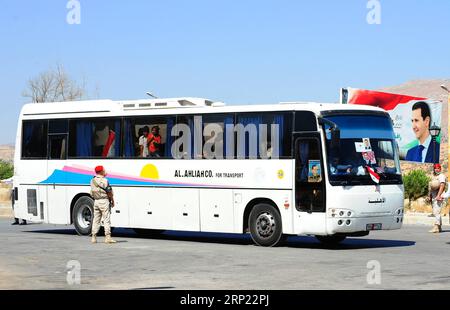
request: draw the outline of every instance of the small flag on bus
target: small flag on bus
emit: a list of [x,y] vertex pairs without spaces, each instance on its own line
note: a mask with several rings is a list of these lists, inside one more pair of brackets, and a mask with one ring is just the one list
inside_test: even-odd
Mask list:
[[380,178],[379,174],[376,173],[371,167],[367,166],[366,165],[366,169],[367,169],[372,180],[377,184],[379,184]]

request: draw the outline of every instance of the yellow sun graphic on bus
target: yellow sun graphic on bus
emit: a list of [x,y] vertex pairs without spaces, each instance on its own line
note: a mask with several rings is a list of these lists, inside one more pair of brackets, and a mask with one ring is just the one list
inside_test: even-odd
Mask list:
[[147,164],[142,168],[140,176],[143,178],[155,179],[159,179],[159,174],[157,169],[154,165],[150,164]]

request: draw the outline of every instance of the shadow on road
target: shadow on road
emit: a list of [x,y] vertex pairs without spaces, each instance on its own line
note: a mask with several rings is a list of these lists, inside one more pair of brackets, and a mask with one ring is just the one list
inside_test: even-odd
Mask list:
[[[170,231],[154,235],[150,237],[138,235],[131,229],[116,228],[113,232],[113,238],[127,238],[160,240],[175,241],[182,241],[206,243],[228,244],[239,245],[253,245],[253,242],[249,234],[244,234],[206,233],[198,232]],[[280,246],[291,248],[319,249],[342,250],[350,250],[376,248],[406,247],[415,245],[416,241],[398,240],[370,239],[366,238],[348,238],[340,244],[336,246],[326,246],[320,243],[316,238],[309,236],[290,236],[285,243]],[[24,230],[23,233],[36,233],[66,235],[77,235],[76,230],[69,228],[63,229],[33,230]]]

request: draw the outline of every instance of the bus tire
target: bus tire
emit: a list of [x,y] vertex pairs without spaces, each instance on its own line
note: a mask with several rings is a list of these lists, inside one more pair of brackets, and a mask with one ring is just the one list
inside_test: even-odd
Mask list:
[[320,241],[323,244],[327,246],[336,246],[346,239],[346,236],[344,235],[333,235],[323,236],[315,235],[316,239]]
[[250,229],[250,234],[254,243],[260,246],[272,247],[278,245],[282,239],[283,234],[282,231],[282,222],[280,214],[276,208],[269,204],[262,203],[254,206],[250,213],[249,220],[248,224]]
[[161,234],[165,231],[163,230],[148,229],[134,228],[134,232],[140,236],[145,237],[153,237]]
[[72,213],[72,221],[74,225],[76,231],[79,235],[86,236],[91,234],[93,216],[94,214],[93,209],[94,203],[93,199],[87,196],[83,196],[78,199],[75,204]]

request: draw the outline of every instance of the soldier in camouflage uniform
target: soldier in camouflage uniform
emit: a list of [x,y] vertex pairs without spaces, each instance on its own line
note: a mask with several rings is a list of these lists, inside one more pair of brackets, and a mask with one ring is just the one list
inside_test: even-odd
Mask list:
[[429,184],[429,188],[430,196],[429,198],[432,204],[433,214],[435,218],[435,222],[433,228],[428,232],[433,233],[438,233],[442,232],[442,224],[441,211],[444,205],[444,198],[443,196],[445,188],[446,183],[446,179],[445,175],[441,173],[441,165],[437,163],[438,164],[434,164],[434,173],[432,178]]
[[96,175],[91,181],[91,195],[94,200],[94,216],[92,224],[92,237],[91,242],[96,243],[97,241],[96,236],[99,230],[102,217],[103,216],[104,227],[105,231],[105,243],[117,243],[111,237],[111,226],[110,217],[111,213],[110,208],[114,207],[113,193],[108,181],[105,177],[106,173],[102,165],[95,168]]

